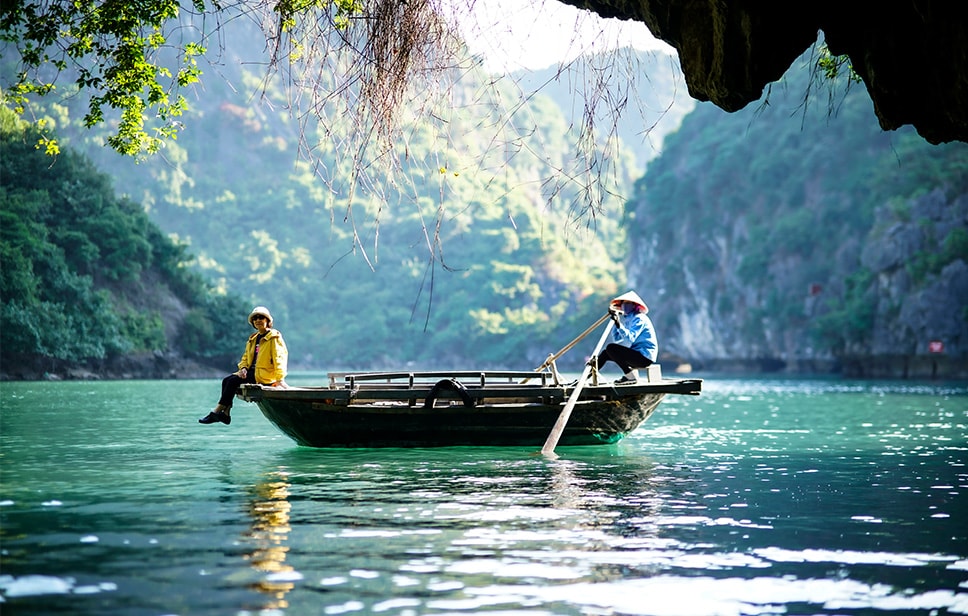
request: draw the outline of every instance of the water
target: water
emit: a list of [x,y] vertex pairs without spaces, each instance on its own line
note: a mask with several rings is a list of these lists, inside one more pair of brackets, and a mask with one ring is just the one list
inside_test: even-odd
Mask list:
[[383,614],[387,615],[492,614],[967,614],[968,608],[968,388],[963,384],[860,383],[829,380],[707,380],[702,397],[668,396],[650,421],[616,446],[560,448],[558,460],[539,456],[536,448],[325,450],[302,449],[280,434],[251,405],[237,404],[231,427],[195,423],[215,403],[216,381],[0,383],[0,610],[4,614]]

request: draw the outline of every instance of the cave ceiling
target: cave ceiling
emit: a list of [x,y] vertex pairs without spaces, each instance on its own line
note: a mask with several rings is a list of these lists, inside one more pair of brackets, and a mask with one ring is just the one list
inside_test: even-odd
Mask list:
[[795,3],[754,0],[561,0],[605,17],[644,22],[655,36],[676,47],[690,95],[699,101],[710,101],[727,112],[736,111],[761,98],[765,87],[776,80],[821,36],[833,55],[847,55],[855,71],[864,80],[881,127],[887,131],[911,124],[929,144],[968,140],[968,2],[961,0],[924,0],[830,3]]

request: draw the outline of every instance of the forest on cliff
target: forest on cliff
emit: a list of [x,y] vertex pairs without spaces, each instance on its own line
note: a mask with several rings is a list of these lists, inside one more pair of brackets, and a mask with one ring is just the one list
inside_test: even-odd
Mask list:
[[[685,101],[666,57],[641,60],[655,76],[641,95],[657,113],[638,126],[659,125],[645,137],[633,130],[605,131],[583,151],[576,151],[584,126],[573,114],[574,90],[553,88],[523,98],[520,86],[481,75],[478,82],[463,82],[430,125],[415,121],[387,175],[370,174],[362,187],[346,180],[359,176],[333,151],[325,174],[299,156],[301,129],[282,107],[283,94],[260,82],[257,69],[237,71],[230,81],[209,81],[185,120],[189,128],[159,156],[137,163],[106,152],[96,131],[83,131],[70,98],[41,110],[69,149],[52,166],[42,152],[4,143],[5,161],[35,158],[29,173],[34,191],[64,183],[56,174],[73,165],[95,178],[98,173],[72,151],[84,152],[113,180],[75,180],[80,192],[114,191],[120,219],[91,225],[89,211],[61,208],[52,216],[35,216],[18,200],[8,199],[22,173],[3,169],[4,218],[29,218],[46,230],[5,225],[4,247],[15,259],[35,260],[37,251],[16,250],[41,235],[67,258],[58,283],[87,289],[85,296],[57,291],[39,301],[66,313],[78,297],[85,313],[132,337],[95,353],[78,346],[65,354],[82,363],[109,354],[189,352],[225,361],[224,348],[241,346],[248,304],[268,304],[289,341],[294,366],[322,369],[460,366],[534,367],[601,316],[607,298],[634,286],[650,305],[660,336],[660,360],[672,365],[739,359],[823,359],[827,368],[857,350],[858,340],[877,353],[876,275],[860,261],[894,221],[926,229],[913,199],[942,192],[942,217],[964,204],[966,145],[930,146],[908,131],[880,132],[861,86],[812,94],[807,110],[800,102],[809,85],[809,65],[796,66],[761,104],[731,115]],[[964,219],[952,226],[948,216],[903,266],[922,288],[965,257]],[[138,301],[102,293],[123,280],[157,291],[147,273],[158,266],[193,279],[192,293],[169,289],[189,310],[170,311],[147,293]],[[166,235],[145,231],[158,245],[112,264],[91,258],[106,228],[146,227],[149,220]],[[20,290],[3,291],[3,311],[24,310]],[[62,319],[64,330],[46,338],[59,340],[94,321]],[[315,126],[319,144],[341,142],[331,123]],[[41,266],[32,268],[36,289],[54,289]],[[44,355],[54,348],[26,341],[15,348]],[[643,172],[646,155],[631,156],[634,150],[662,151]],[[562,360],[562,367],[581,365],[581,350]],[[13,316],[43,321],[43,312]]]
[[140,205],[116,194],[111,178],[95,168],[85,156],[67,151],[53,160],[35,146],[39,134],[5,108],[0,108],[0,262],[0,317],[7,326],[0,329],[3,369],[5,374],[56,372],[124,371],[124,358],[175,354],[172,363],[180,366],[179,375],[191,374],[187,359],[206,363],[234,356],[238,350],[220,335],[226,331],[244,332],[231,316],[246,308],[240,299],[217,294],[201,274],[186,265],[191,261],[184,247],[175,243],[149,218]]

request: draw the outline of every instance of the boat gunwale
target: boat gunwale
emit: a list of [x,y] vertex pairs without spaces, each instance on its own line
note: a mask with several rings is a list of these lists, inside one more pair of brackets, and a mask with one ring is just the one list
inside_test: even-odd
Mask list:
[[[503,371],[433,371],[428,372],[331,373],[328,377],[332,386],[291,386],[282,388],[251,384],[243,385],[239,393],[240,398],[249,402],[270,398],[310,401],[324,399],[340,404],[369,403],[380,401],[407,401],[413,404],[430,396],[433,388],[439,381],[469,376],[481,376],[481,384],[461,385],[463,392],[451,389],[443,389],[433,393],[433,399],[443,401],[462,400],[466,395],[477,404],[494,403],[503,400],[546,401],[566,399],[576,388],[569,384],[547,384],[550,373]],[[617,400],[654,393],[693,395],[701,394],[701,379],[663,379],[656,382],[641,382],[636,384],[588,383],[580,391],[579,400]],[[506,383],[486,383],[486,375],[502,378],[542,378],[544,384]],[[334,374],[344,377],[344,386],[333,387],[339,377],[334,379]],[[428,377],[437,378],[433,382],[415,380]],[[393,383],[394,379],[407,379],[407,383]]]

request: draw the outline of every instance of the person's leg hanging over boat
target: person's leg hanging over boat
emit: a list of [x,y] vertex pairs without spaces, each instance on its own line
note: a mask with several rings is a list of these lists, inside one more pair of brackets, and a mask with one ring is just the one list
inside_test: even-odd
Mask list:
[[228,374],[222,381],[221,394],[218,403],[210,413],[204,417],[199,419],[199,423],[206,424],[221,422],[227,425],[231,423],[231,410],[234,398],[240,386],[245,383],[254,383],[254,370],[247,370],[245,378],[236,373]]

